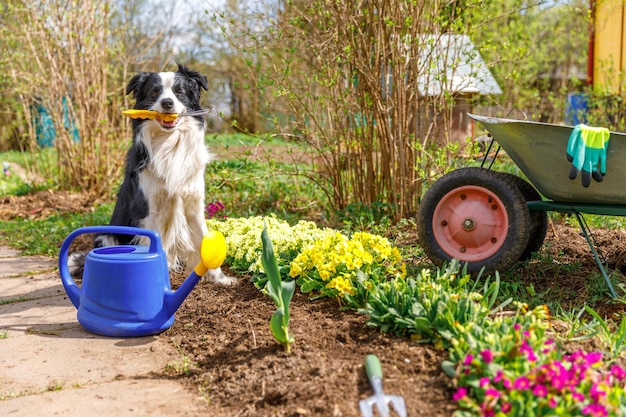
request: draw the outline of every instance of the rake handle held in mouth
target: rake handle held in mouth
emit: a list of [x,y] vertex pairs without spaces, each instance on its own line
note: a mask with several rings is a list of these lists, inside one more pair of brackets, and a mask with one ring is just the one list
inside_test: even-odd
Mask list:
[[195,116],[207,114],[210,112],[210,109],[205,109],[194,111],[184,112],[179,114],[175,113],[162,113],[152,110],[132,109],[122,111],[122,114],[131,118],[136,119],[157,119],[166,122],[171,122],[175,121],[178,117],[191,116]]

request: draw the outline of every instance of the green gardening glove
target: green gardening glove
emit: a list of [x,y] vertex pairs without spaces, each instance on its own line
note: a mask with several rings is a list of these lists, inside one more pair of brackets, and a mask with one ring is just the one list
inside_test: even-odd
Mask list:
[[581,171],[581,179],[583,187],[589,187],[592,177],[596,182],[601,182],[606,172],[606,153],[610,135],[609,129],[604,128],[590,127],[583,124],[580,124],[575,126],[570,136],[567,147],[567,157],[568,161],[573,163],[569,173],[569,178],[573,180]]

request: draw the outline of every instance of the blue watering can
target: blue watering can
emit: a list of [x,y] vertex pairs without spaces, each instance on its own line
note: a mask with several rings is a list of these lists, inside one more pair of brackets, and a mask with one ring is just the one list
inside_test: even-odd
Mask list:
[[[155,231],[125,226],[92,226],[77,229],[68,235],[61,247],[59,261],[60,274],[66,293],[77,310],[77,320],[87,331],[104,336],[125,337],[145,336],[159,333],[169,328],[174,323],[174,314],[207,270],[219,267],[224,260],[226,247],[223,235],[218,232],[211,232],[204,237],[200,251],[202,259],[191,274],[175,292],[171,290],[166,256],[163,250],[160,237]],[[150,240],[150,246],[121,245],[97,248],[90,251],[86,257],[81,286],[76,285],[70,274],[67,262],[69,248],[74,239],[80,235],[93,233],[119,234],[147,236]]]

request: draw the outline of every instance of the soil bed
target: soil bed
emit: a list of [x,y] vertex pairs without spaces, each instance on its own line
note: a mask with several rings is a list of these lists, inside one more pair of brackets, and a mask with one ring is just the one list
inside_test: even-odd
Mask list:
[[245,277],[236,285],[228,287],[202,283],[198,286],[177,312],[175,324],[163,336],[171,338],[197,367],[193,367],[184,379],[191,389],[199,389],[209,400],[214,416],[359,416],[358,401],[372,394],[362,363],[367,353],[376,353],[381,360],[384,374],[384,388],[387,393],[403,395],[411,415],[450,416],[454,408],[450,400],[449,379],[441,371],[441,362],[447,355],[427,345],[419,345],[406,339],[380,334],[377,329],[365,327],[366,317],[351,311],[341,311],[334,300],[310,301],[308,295],[297,292],[291,304],[292,318],[289,327],[297,341],[288,355],[272,337],[268,321],[275,308],[270,298],[264,295]]

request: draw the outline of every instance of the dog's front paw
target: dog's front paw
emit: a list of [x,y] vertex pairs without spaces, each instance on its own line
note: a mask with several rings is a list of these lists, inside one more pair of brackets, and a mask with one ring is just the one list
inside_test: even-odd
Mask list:
[[207,278],[212,282],[223,285],[233,285],[238,282],[237,278],[225,275],[220,267],[208,271],[205,276]]

